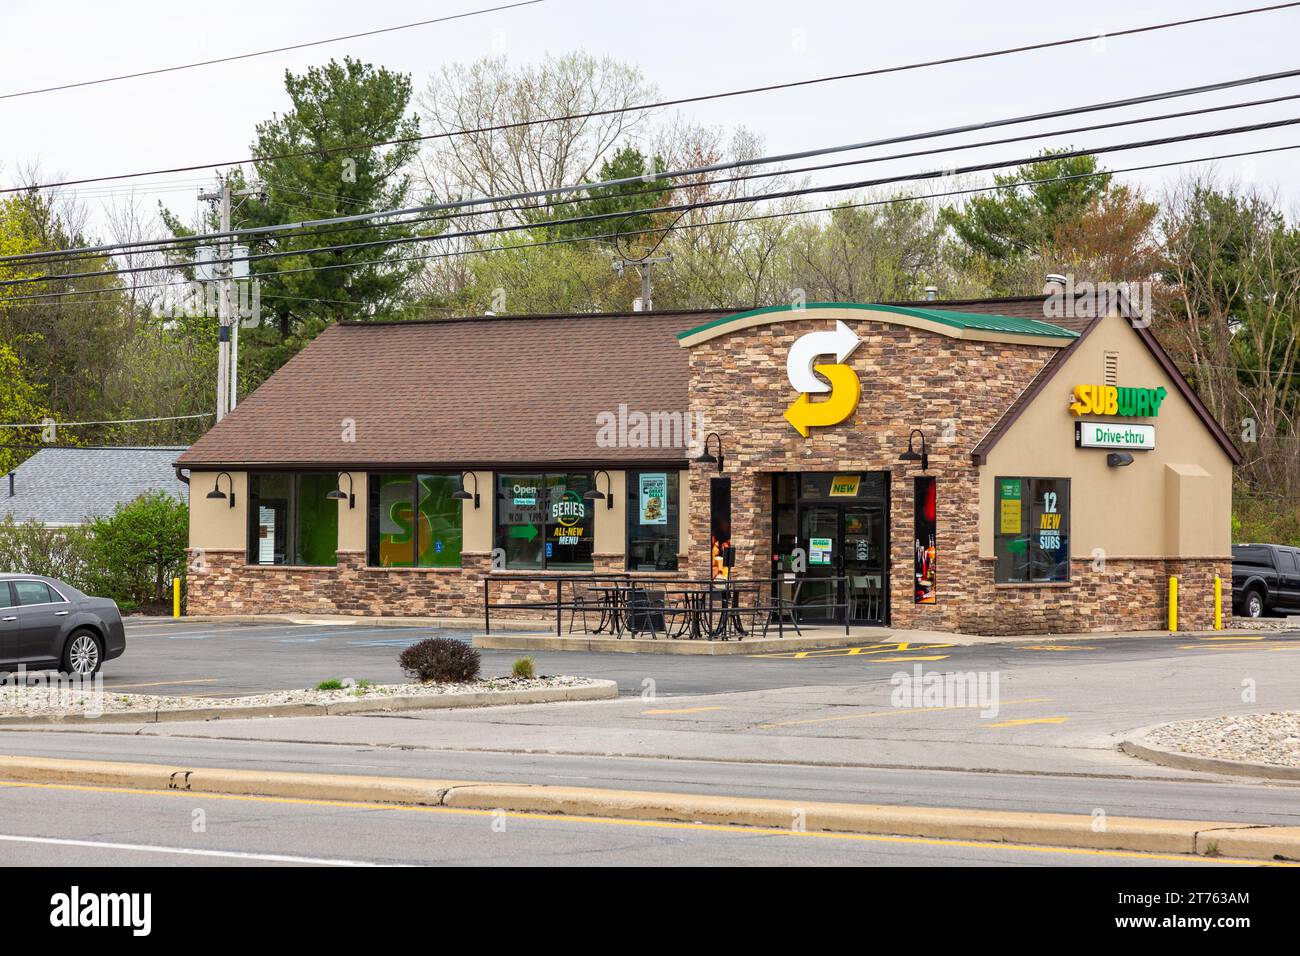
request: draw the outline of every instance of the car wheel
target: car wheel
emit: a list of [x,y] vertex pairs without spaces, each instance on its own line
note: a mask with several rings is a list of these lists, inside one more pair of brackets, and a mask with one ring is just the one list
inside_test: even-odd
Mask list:
[[103,660],[102,646],[97,636],[89,630],[80,630],[73,633],[65,646],[62,664],[62,672],[80,677],[91,677],[99,670]]
[[1252,618],[1259,618],[1263,616],[1264,612],[1264,603],[1262,595],[1257,591],[1252,590],[1247,594],[1244,604],[1245,616]]

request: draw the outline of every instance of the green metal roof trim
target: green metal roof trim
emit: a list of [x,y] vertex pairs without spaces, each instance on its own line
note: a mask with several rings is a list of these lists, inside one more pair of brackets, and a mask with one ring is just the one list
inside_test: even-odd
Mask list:
[[703,332],[752,316],[785,311],[791,312],[833,308],[895,313],[929,321],[959,329],[969,329],[1035,337],[1062,338],[1078,338],[1078,332],[1037,320],[1002,315],[969,313],[936,309],[857,303],[827,302],[813,302],[797,308],[792,305],[768,307],[722,317],[677,334],[676,339],[682,340]]

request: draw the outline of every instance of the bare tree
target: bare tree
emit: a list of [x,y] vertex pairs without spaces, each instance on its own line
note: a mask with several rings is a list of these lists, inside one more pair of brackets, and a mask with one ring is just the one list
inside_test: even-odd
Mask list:
[[[421,158],[425,180],[436,195],[449,198],[531,191],[581,182],[589,178],[618,145],[647,122],[649,111],[627,112],[628,107],[654,99],[655,90],[636,67],[577,51],[559,57],[545,56],[540,62],[512,68],[505,57],[485,58],[469,65],[448,64],[432,77],[419,100],[426,134],[463,133],[433,140]],[[522,221],[518,214],[498,211],[489,217],[499,222]],[[544,119],[560,119],[556,122],[528,122]],[[508,125],[505,130],[484,129]]]

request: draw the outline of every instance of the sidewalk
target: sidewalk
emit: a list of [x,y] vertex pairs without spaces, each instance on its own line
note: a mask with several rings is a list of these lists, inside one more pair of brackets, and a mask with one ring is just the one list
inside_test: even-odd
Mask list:
[[[128,625],[155,625],[197,623],[394,627],[421,627],[473,632],[477,647],[550,650],[628,650],[637,645],[702,645],[719,644],[745,648],[746,653],[761,652],[755,640],[716,642],[692,640],[605,639],[585,634],[556,636],[552,620],[493,620],[491,639],[497,639],[499,631],[508,632],[521,643],[479,643],[480,636],[485,638],[480,617],[337,615],[287,613],[280,614],[196,615],[177,618],[127,616]],[[809,639],[811,648],[899,642],[958,646],[1110,640],[1127,638],[1254,637],[1286,629],[1292,624],[1300,630],[1300,620],[1270,619],[1265,627],[1228,626],[1221,630],[1178,630],[1109,631],[1022,635],[980,635],[872,626],[853,626],[847,636],[842,625],[802,625],[800,634],[787,627],[784,638],[777,638],[771,630],[763,643],[777,644],[794,651],[798,642]],[[609,643],[622,647],[584,646]]]

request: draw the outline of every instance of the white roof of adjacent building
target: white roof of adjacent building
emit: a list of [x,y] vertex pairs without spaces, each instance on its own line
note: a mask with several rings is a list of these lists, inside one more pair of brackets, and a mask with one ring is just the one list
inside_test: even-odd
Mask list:
[[160,490],[182,501],[188,500],[187,486],[175,477],[174,463],[186,446],[81,449],[61,447],[40,450],[12,471],[14,495],[10,496],[10,476],[0,477],[0,518],[10,514],[18,522],[34,521],[51,526],[79,525],[96,517],[110,515],[119,504],[127,504],[146,493]]

